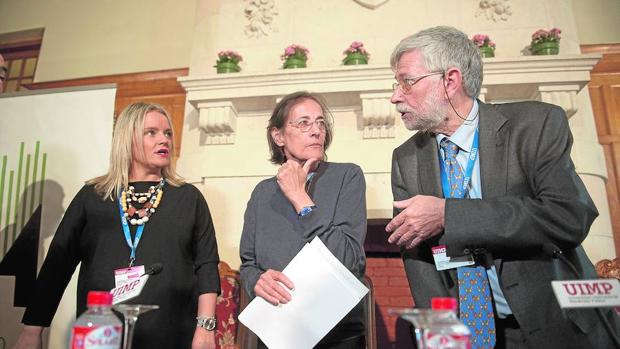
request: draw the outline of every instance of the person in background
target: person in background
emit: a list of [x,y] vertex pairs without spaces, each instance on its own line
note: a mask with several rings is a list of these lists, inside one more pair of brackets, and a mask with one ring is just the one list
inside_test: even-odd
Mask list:
[[207,204],[201,192],[194,186],[186,183],[176,174],[171,159],[174,149],[172,124],[168,113],[159,105],[135,102],[124,109],[117,120],[113,137],[109,169],[105,175],[89,180],[71,202],[56,232],[36,282],[32,297],[23,317],[24,328],[14,348],[41,348],[41,331],[50,325],[64,291],[77,265],[81,262],[77,290],[77,315],[86,309],[86,294],[92,290],[110,290],[122,282],[122,273],[129,269],[143,273],[144,268],[160,262],[164,269],[159,274],[151,276],[140,295],[130,303],[159,305],[159,309],[144,314],[137,323],[134,338],[133,348],[215,348],[215,311],[216,297],[220,290],[218,267],[219,260],[213,223]]
[[[576,267],[582,278],[596,278],[595,272],[581,245],[598,213],[571,160],[572,137],[565,112],[559,106],[533,101],[492,105],[477,100],[483,80],[483,66],[478,50],[463,32],[451,27],[433,27],[404,38],[393,51],[390,61],[396,80],[391,101],[400,113],[405,127],[419,132],[393,151],[392,176],[395,216],[386,227],[389,242],[402,247],[404,263],[416,307],[429,308],[432,297],[458,296],[461,319],[472,329],[473,348],[610,348],[614,345],[593,309],[560,310],[552,290],[551,281],[558,278],[574,279],[574,275],[560,273],[550,250],[560,250]],[[445,269],[433,259],[458,257],[468,265],[444,264]],[[617,317],[610,308],[604,314],[619,332]]]
[[[295,285],[281,272],[305,244],[318,237],[340,261],[359,279],[364,277],[366,259],[363,247],[366,231],[365,180],[360,167],[353,164],[327,162],[325,152],[333,138],[330,114],[319,95],[303,92],[297,92],[285,96],[276,106],[267,125],[267,138],[271,154],[271,162],[280,166],[276,175],[259,183],[254,189],[245,211],[244,224],[240,245],[240,255],[242,263],[240,270],[242,284],[251,298],[258,296],[275,305],[289,302],[292,295],[288,292]],[[364,304],[360,303],[320,341],[316,348],[365,348]]]

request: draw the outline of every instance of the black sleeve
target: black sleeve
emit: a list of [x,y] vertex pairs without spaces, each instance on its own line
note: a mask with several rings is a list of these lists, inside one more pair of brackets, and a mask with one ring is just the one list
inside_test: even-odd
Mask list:
[[240,244],[240,260],[241,258],[240,275],[243,287],[251,298],[255,298],[254,288],[260,276],[265,271],[261,269],[256,261],[255,247],[256,209],[257,201],[260,184],[253,191],[244,214],[244,222]]
[[197,198],[194,229],[194,249],[196,274],[198,279],[198,288],[199,294],[212,293],[220,294],[221,290],[220,285],[220,280],[218,268],[219,259],[215,231],[212,219],[207,202],[202,194],[198,189],[195,189]]

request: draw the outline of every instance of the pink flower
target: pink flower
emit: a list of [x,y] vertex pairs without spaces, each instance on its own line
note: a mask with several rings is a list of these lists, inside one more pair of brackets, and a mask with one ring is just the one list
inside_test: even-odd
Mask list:
[[347,55],[353,53],[359,53],[367,57],[367,59],[370,55],[370,54],[364,47],[362,42],[358,41],[353,41],[348,48],[343,51],[343,54]]
[[227,50],[223,51],[219,51],[217,55],[218,55],[218,59],[216,63],[219,64],[219,63],[230,62],[237,63],[243,60],[242,56],[237,52],[232,50]]
[[547,31],[543,29],[538,30],[532,34],[532,44],[535,44],[543,42],[559,42],[561,38],[561,30],[557,28],[552,28],[551,30]]
[[285,48],[284,53],[280,56],[282,60],[285,60],[293,56],[297,56],[298,58],[307,59],[309,54],[309,50],[303,46],[301,45],[296,44],[292,44]]
[[485,47],[490,47],[491,49],[495,49],[495,43],[491,41],[488,35],[484,34],[477,34],[473,36],[472,41],[478,48]]
[[363,47],[363,43],[359,41],[353,41],[350,46],[350,48],[356,49],[357,48]]

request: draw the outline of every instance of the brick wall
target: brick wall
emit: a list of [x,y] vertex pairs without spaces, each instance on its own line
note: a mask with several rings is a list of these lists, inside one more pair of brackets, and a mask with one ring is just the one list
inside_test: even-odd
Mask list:
[[377,343],[379,348],[412,348],[413,346],[409,326],[405,321],[398,319],[398,317],[389,313],[389,309],[400,309],[413,307],[414,303],[410,291],[404,269],[402,260],[399,255],[391,257],[367,257],[367,266],[366,273],[372,280],[375,292],[376,310]]

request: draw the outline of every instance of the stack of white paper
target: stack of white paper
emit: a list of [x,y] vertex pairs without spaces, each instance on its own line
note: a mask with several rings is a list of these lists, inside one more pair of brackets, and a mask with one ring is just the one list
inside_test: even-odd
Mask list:
[[303,247],[301,251],[292,259],[283,272],[295,285],[295,289],[290,291],[292,299],[289,303],[277,306],[273,306],[260,297],[256,297],[239,316],[239,320],[259,337],[270,349],[311,348],[315,345],[364,297],[368,290],[329,250],[319,238],[314,238],[312,242]]

